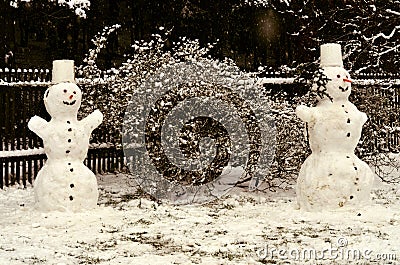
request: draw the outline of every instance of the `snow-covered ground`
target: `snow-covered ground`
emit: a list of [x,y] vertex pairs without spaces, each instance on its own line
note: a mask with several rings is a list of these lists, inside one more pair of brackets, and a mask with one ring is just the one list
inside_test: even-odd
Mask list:
[[266,192],[250,193],[244,189],[236,188],[220,200],[200,206],[181,206],[159,205],[141,196],[135,189],[134,181],[128,179],[124,174],[97,176],[101,192],[100,207],[96,210],[79,213],[38,213],[33,208],[33,188],[24,189],[16,187],[0,190],[0,264],[172,264],[400,264],[400,186],[390,186],[380,185],[373,191],[373,206],[362,209],[345,209],[335,212],[311,213],[298,210],[293,190],[285,192],[274,193]]

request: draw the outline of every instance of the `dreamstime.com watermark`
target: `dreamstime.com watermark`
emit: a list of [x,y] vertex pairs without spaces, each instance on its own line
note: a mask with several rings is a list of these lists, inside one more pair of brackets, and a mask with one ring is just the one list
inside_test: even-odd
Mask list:
[[348,247],[348,239],[341,237],[337,239],[336,247],[331,242],[329,246],[320,249],[310,248],[278,248],[265,245],[264,247],[256,249],[257,257],[261,260],[287,260],[304,261],[317,260],[356,261],[360,260],[373,261],[397,261],[399,257],[394,253],[374,253],[374,251],[368,248],[360,249]]

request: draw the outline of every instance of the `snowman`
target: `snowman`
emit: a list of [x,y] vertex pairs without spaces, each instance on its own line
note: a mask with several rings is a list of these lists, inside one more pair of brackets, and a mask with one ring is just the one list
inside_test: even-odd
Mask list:
[[53,62],[52,86],[47,89],[44,96],[44,104],[51,117],[49,122],[37,116],[31,117],[27,127],[42,138],[47,159],[46,163],[39,172],[34,183],[34,191],[36,207],[40,210],[45,211],[59,210],[64,211],[78,211],[97,207],[98,193],[96,176],[83,163],[87,154],[91,132],[102,122],[103,116],[98,109],[82,120],[77,121],[77,115],[81,102],[82,93],[74,80],[74,62],[70,60],[57,60]]
[[300,119],[308,124],[310,146],[312,153],[305,161],[300,170],[296,188],[298,207],[308,210],[336,209],[346,206],[361,206],[370,202],[370,192],[373,184],[374,176],[368,165],[357,157],[354,152],[361,136],[362,126],[367,120],[367,115],[356,108],[348,99],[351,92],[351,81],[349,73],[343,67],[340,44],[323,44],[321,48],[321,67],[324,74],[327,78],[326,90],[327,96],[319,96],[316,107],[308,107],[301,105],[296,108],[296,114]]

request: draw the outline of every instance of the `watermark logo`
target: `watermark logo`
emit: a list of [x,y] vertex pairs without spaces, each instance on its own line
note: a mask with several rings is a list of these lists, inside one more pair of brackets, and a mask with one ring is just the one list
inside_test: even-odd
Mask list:
[[264,179],[274,155],[275,145],[275,127],[273,118],[270,114],[266,98],[255,79],[242,72],[236,67],[230,64],[209,59],[200,61],[176,63],[162,67],[159,71],[152,75],[137,89],[125,113],[123,131],[123,144],[125,156],[128,160],[129,169],[142,189],[158,199],[178,204],[203,203],[222,196],[243,179],[251,179],[250,188],[255,190]]
[[372,250],[367,248],[362,249],[354,248],[348,246],[348,240],[344,237],[339,237],[334,246],[331,242],[327,247],[322,247],[321,249],[311,248],[279,248],[272,246],[265,245],[265,246],[256,250],[257,257],[262,260],[283,260],[306,261],[315,260],[346,261],[360,261],[364,260],[369,261],[396,261],[397,257],[395,253],[376,253]]
[[348,243],[347,239],[343,237],[339,237],[337,240],[337,246],[340,247],[345,247],[349,244]]

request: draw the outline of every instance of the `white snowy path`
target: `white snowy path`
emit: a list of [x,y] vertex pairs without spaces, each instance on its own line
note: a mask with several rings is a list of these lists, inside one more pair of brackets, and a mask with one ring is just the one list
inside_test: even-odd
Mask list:
[[[345,210],[336,212],[308,213],[296,210],[294,192],[278,193],[250,193],[243,190],[235,190],[223,199],[203,206],[179,206],[158,205],[146,199],[127,200],[133,192],[124,175],[99,176],[99,184],[101,188],[101,206],[96,210],[77,214],[67,213],[39,213],[33,210],[33,188],[22,189],[15,187],[0,191],[0,265],[29,264],[400,264],[400,201],[398,187],[382,186],[374,191],[374,205],[362,210]],[[363,254],[367,250],[366,258],[354,255],[347,258],[338,254],[358,250]],[[319,259],[312,258],[305,261],[300,253],[311,253],[312,249],[316,251]],[[339,250],[331,255],[325,251],[325,260],[321,259],[323,250],[330,248]],[[379,260],[381,253],[386,261]],[[279,258],[278,250],[283,256]]]

